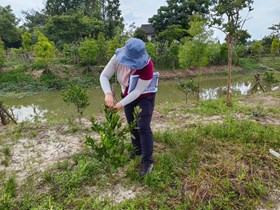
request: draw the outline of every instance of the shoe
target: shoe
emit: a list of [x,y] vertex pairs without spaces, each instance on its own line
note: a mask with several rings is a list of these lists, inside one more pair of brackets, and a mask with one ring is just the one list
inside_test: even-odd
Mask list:
[[143,163],[141,164],[140,175],[141,177],[145,175],[146,174],[151,172],[153,167],[153,164]]

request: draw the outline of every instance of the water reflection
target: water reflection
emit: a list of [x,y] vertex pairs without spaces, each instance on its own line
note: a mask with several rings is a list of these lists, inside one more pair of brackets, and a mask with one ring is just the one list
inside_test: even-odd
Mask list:
[[45,121],[45,115],[48,111],[48,110],[40,108],[38,105],[30,104],[32,105],[24,106],[14,107],[13,105],[10,109],[17,122],[30,121],[32,122],[37,121]]
[[[77,110],[73,104],[68,105],[68,104],[64,102],[60,91],[53,91],[51,92],[45,92],[35,95],[28,96],[21,98],[11,98],[7,97],[2,99],[6,106],[10,108],[18,122],[27,121],[42,121],[51,117],[58,117],[62,119],[66,118],[69,116],[77,116]],[[200,100],[214,100],[226,94],[227,90],[226,83],[227,85],[227,77],[217,76],[219,77],[211,77],[203,79],[199,83],[201,89],[200,92]],[[162,80],[159,84],[159,90],[156,97],[156,104],[171,102],[181,102],[186,100],[186,97],[184,93],[177,88],[177,81],[171,80],[166,81]],[[88,90],[90,105],[85,111],[84,116],[89,117],[93,116],[99,113],[103,110],[104,102],[104,94],[100,88],[90,88]],[[232,96],[241,95],[246,95],[250,93],[250,91],[255,83],[251,75],[241,75],[243,76],[234,77],[231,88],[232,92]],[[275,87],[272,87],[272,90],[279,90],[279,86]],[[117,100],[120,100],[119,94],[117,91]]]
[[[226,94],[227,90],[227,87],[225,86],[220,86],[222,87],[208,88],[202,88],[200,95],[200,99],[203,100],[213,100],[218,98]],[[252,87],[252,83],[250,82],[237,82],[231,86],[231,88],[233,95],[239,95],[237,94],[245,95],[249,94],[249,92]]]

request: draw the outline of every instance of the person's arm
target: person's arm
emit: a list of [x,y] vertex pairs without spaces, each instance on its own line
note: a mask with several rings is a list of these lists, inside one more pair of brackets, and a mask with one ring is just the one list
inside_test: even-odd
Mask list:
[[117,60],[115,56],[116,55],[114,55],[105,67],[100,76],[100,81],[101,87],[105,95],[105,103],[108,107],[113,108],[114,106],[114,99],[110,85],[109,79],[113,76],[116,71]]
[[136,86],[134,90],[125,97],[119,102],[116,104],[115,108],[119,110],[120,109],[126,105],[137,99],[146,89],[150,83],[152,81],[150,80],[146,80],[138,79],[137,85]]

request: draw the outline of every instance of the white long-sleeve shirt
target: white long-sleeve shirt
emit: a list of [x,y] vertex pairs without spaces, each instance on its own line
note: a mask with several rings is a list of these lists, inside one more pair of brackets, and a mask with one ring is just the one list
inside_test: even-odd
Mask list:
[[[130,103],[143,95],[143,96],[146,94],[142,94],[146,89],[150,83],[152,79],[153,75],[153,64],[151,60],[149,62],[143,69],[137,70],[133,70],[123,65],[119,64],[117,59],[115,55],[114,55],[105,67],[100,76],[100,81],[101,87],[104,93],[104,94],[111,93],[112,93],[109,80],[115,74],[117,75],[117,79],[121,86],[122,93],[126,96],[118,103],[121,103],[123,107],[124,106]],[[129,79],[130,75],[139,75],[139,78],[136,86],[134,90],[128,94],[127,95],[127,91],[129,84]]]

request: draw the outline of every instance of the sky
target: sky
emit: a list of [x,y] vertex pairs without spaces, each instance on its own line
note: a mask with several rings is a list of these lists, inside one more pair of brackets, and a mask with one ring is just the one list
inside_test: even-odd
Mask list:
[[[280,24],[280,7],[279,0],[255,0],[253,6],[254,10],[248,14],[250,19],[245,22],[243,29],[247,30],[251,36],[251,40],[259,40],[273,32],[267,28],[275,24]],[[166,0],[120,0],[120,8],[125,21],[126,27],[127,27],[134,22],[137,27],[139,27],[143,24],[148,23],[148,18],[152,17],[155,14],[157,14],[157,10],[162,6],[167,5]],[[12,8],[14,14],[19,18],[24,18],[20,11],[25,11],[33,9],[39,12],[44,6],[45,0],[0,0],[0,5],[5,6],[10,5]],[[214,36],[218,37],[220,40],[224,40],[224,34],[220,32],[215,30]]]

